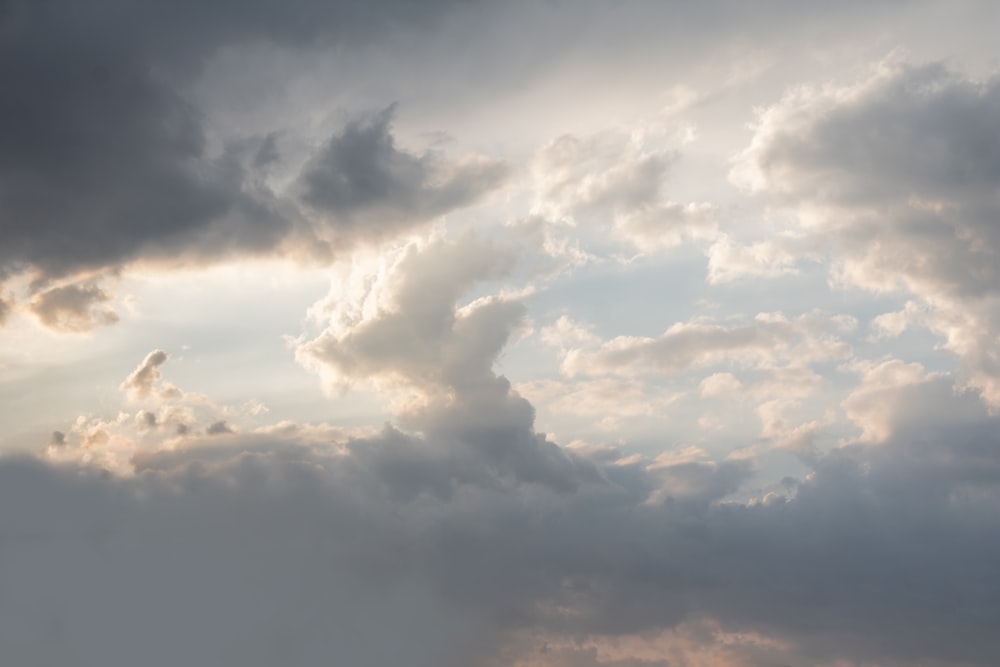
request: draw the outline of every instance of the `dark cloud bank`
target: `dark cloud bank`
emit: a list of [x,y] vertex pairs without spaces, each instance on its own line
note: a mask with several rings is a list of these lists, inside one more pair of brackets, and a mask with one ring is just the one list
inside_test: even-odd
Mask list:
[[[489,405],[458,403],[436,414],[437,425],[418,437],[388,427],[378,436],[317,444],[290,425],[269,434],[233,436],[219,448],[192,442],[187,449],[136,456],[134,477],[19,460],[0,462],[0,652],[10,664],[216,665],[486,665],[512,632],[521,628],[569,638],[649,632],[706,616],[737,632],[756,631],[791,643],[780,655],[811,661],[839,658],[890,665],[993,665],[1000,659],[997,560],[1000,556],[1000,465],[995,419],[951,428],[929,424],[876,447],[842,450],[823,459],[790,499],[774,497],[752,505],[717,502],[748,479],[749,467],[738,462],[646,466],[609,449],[584,452],[560,448],[532,431],[532,409],[497,378]],[[949,401],[950,388],[941,383],[920,389]]]
[[[263,41],[294,48],[362,43],[397,30],[422,30],[455,3],[339,2],[168,3],[99,1],[82,6],[72,2],[11,0],[0,5],[0,76],[5,92],[0,101],[0,278],[27,271],[35,292],[67,280],[76,305],[61,308],[70,318],[53,316],[52,302],[68,303],[69,292],[41,296],[35,311],[41,322],[65,329],[85,328],[87,307],[80,300],[94,274],[110,273],[138,259],[181,264],[219,260],[234,254],[259,255],[279,252],[328,257],[362,240],[377,240],[472,202],[500,183],[505,169],[497,162],[451,163],[438,154],[414,154],[396,146],[391,133],[391,110],[356,119],[334,134],[303,172],[297,193],[274,193],[263,178],[269,164],[280,159],[281,147],[274,135],[233,138],[219,149],[209,146],[209,126],[221,120],[206,118],[184,94],[208,57],[224,46]],[[108,320],[97,316],[90,325]]]

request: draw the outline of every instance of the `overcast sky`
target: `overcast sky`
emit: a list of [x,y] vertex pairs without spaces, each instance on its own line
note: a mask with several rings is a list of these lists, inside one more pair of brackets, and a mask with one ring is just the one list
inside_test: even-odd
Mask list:
[[47,667],[321,667],[994,667],[1000,663],[1000,139],[1000,4],[988,0],[851,2],[371,0],[0,0],[0,664]]

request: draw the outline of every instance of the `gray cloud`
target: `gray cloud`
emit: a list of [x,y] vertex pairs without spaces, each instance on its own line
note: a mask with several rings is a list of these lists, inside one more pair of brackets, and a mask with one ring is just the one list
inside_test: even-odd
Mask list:
[[525,308],[518,302],[494,297],[479,301],[462,312],[456,311],[456,302],[477,283],[502,277],[513,268],[514,256],[511,249],[469,235],[456,241],[438,240],[422,245],[410,245],[380,274],[364,281],[368,286],[358,300],[375,307],[375,312],[368,315],[351,311],[353,307],[342,294],[337,294],[327,315],[331,323],[321,335],[301,347],[300,356],[320,362],[342,384],[386,375],[425,389],[431,387],[461,387],[492,378],[491,366],[513,330],[525,316]]
[[205,432],[209,435],[217,435],[230,434],[234,433],[233,429],[224,421],[216,421],[209,425]]
[[300,178],[303,201],[320,214],[332,217],[334,229],[348,238],[358,235],[377,238],[435,217],[473,202],[486,192],[495,188],[505,175],[506,167],[498,161],[481,160],[460,165],[448,164],[433,153],[414,155],[398,149],[389,130],[394,109],[390,107],[369,117],[352,121],[338,134],[332,137],[306,167]]
[[142,253],[167,254],[193,242],[191,237],[242,203],[241,175],[229,173],[223,164],[206,156],[203,122],[197,111],[153,71],[152,64],[125,39],[110,34],[107,44],[97,43],[104,31],[88,22],[124,17],[105,16],[99,7],[91,15],[52,8],[48,11],[15,2],[8,13],[1,79],[18,83],[20,94],[5,96],[0,105],[0,195],[5,242],[0,257],[4,269],[29,267],[54,276],[129,260]]
[[[888,665],[992,665],[1000,656],[992,630],[1000,619],[995,561],[1000,552],[997,500],[1000,477],[995,424],[969,396],[954,396],[947,380],[931,379],[907,387],[893,418],[909,426],[877,446],[848,446],[821,459],[792,495],[747,504],[718,502],[747,479],[746,463],[624,459],[612,449],[593,453],[561,449],[530,434],[530,418],[500,431],[482,421],[461,440],[442,427],[415,437],[388,427],[379,435],[313,443],[304,427],[234,437],[221,447],[194,440],[185,447],[133,456],[133,477],[13,460],[0,462],[0,531],[3,551],[0,644],[10,662],[88,660],[113,667],[142,661],[152,667],[212,657],[219,665],[344,664],[482,665],[527,629],[556,640],[590,641],[664,630],[710,617],[732,632],[756,632],[778,643],[769,659],[811,664],[838,659]],[[556,479],[535,475],[539,459],[560,462]],[[972,418],[957,423],[937,418],[955,409]],[[726,664],[775,664],[750,658]],[[451,419],[468,420],[457,405]],[[544,653],[526,657],[547,665]],[[511,440],[521,432],[531,444]]]
[[[206,118],[186,95],[208,57],[227,45],[259,40],[301,49],[311,45],[357,43],[397,30],[420,30],[435,23],[443,11],[469,3],[422,3],[420,8],[401,2],[276,3],[264,0],[229,7],[228,2],[196,3],[94,3],[82,8],[60,0],[38,3],[17,0],[4,4],[0,45],[0,80],[17,93],[2,96],[0,109],[0,276],[28,271],[36,289],[45,289],[51,280],[146,259],[175,263],[212,261],[234,254],[268,254],[315,242],[314,222],[303,218],[296,203],[270,191],[260,172],[278,157],[274,134],[257,137],[226,137],[223,147],[212,134],[220,119]],[[342,214],[331,225],[351,225],[352,233],[335,235],[338,246],[365,236],[383,237],[403,224],[363,226],[360,213],[379,209],[388,216],[407,210],[406,221],[422,221],[467,203],[494,184],[502,169],[497,164],[449,165],[430,155],[414,157],[394,149],[385,123],[348,127],[309,174],[309,201]],[[448,170],[443,183],[427,183]],[[337,178],[348,185],[336,190]]]
[[[780,664],[993,665],[1000,663],[1000,575],[1000,424],[970,394],[955,394],[952,379],[887,362],[871,370],[843,408],[869,438],[814,457],[810,476],[784,483],[785,495],[752,493],[752,461],[669,455],[650,461],[607,447],[560,447],[535,429],[533,407],[493,370],[499,354],[525,316],[516,299],[494,294],[463,303],[471,288],[504,276],[512,260],[502,247],[468,238],[407,247],[366,288],[357,309],[332,293],[323,332],[300,346],[299,355],[346,385],[375,379],[404,394],[398,424],[362,434],[286,423],[259,430],[233,429],[216,415],[145,411],[53,434],[50,460],[0,458],[0,661],[12,664],[290,666],[459,665],[535,664],[566,665],[710,664],[679,651],[651,657],[629,654],[621,638],[713,624],[760,643],[724,663],[744,667]],[[65,97],[51,81],[21,101],[0,102],[0,115],[64,130],[71,140],[33,156],[0,124],[0,146],[22,151],[24,167],[0,161],[0,182],[26,186],[0,192],[1,231],[16,244],[0,270],[38,270],[47,278],[142,257],[270,251],[302,221],[270,214],[270,194],[254,186],[253,169],[271,164],[279,153],[272,134],[210,157],[199,114],[176,91],[214,44],[267,34],[283,40],[362,39],[391,16],[426,20],[424,4],[294,3],[288,12],[266,3],[135,5],[118,12],[74,13],[57,4],[0,2],[0,31],[30,19],[53,29],[47,40],[0,41],[0,76],[18,78],[33,49],[55,59],[57,45],[107,33],[108,65],[114,91],[94,99],[74,88],[90,60],[57,59],[69,84]],[[762,163],[776,202],[804,201],[851,214],[846,228],[824,227],[860,266],[900,275],[921,295],[954,300],[941,310],[962,333],[996,331],[965,299],[991,297],[994,289],[957,269],[958,290],[936,269],[920,275],[920,236],[930,228],[926,247],[995,248],[969,204],[993,205],[975,177],[935,180],[937,171],[899,163],[893,142],[875,132],[883,167],[899,171],[879,187],[877,170],[850,184],[853,155],[869,146],[840,147],[844,134],[822,125],[890,101],[891,114],[861,113],[860,127],[888,128],[954,84],[934,73],[904,85],[876,83],[845,104],[819,96],[821,113],[780,129],[795,133]],[[335,228],[373,220],[395,230],[407,202],[425,217],[472,200],[487,187],[482,172],[439,192],[441,161],[395,148],[386,116],[345,127],[321,150],[301,181]],[[655,338],[594,342],[593,359],[602,372],[647,364],[671,371],[745,354],[808,362],[838,358],[841,342],[815,348],[798,341],[838,323],[797,321],[743,327],[694,322]],[[131,399],[200,401],[161,381],[167,353],[156,350],[121,385]],[[73,143],[107,121],[63,119],[42,97],[123,125],[122,145],[109,142],[106,158],[134,162],[105,171],[98,153]],[[52,206],[37,232],[54,243],[51,254],[4,212]],[[44,283],[37,299],[66,300],[87,312],[102,294],[93,284],[62,293]],[[895,219],[910,183],[926,194],[907,207],[931,212]],[[148,202],[169,209],[136,230],[128,222]],[[82,229],[109,244],[74,239],[69,212],[80,204]],[[780,193],[784,179],[813,178],[811,167],[837,181],[825,192],[823,177]],[[521,646],[521,632],[553,640],[552,651]],[[930,123],[950,152],[960,139]],[[132,55],[143,67],[131,80],[123,74]],[[961,234],[940,231],[943,208]],[[590,647],[603,642],[617,647],[615,658]],[[121,218],[111,196],[122,182]],[[981,114],[982,84],[969,107]],[[347,173],[348,155],[367,170]],[[741,4],[741,16],[768,17]],[[995,357],[995,347],[983,346],[984,363]],[[132,438],[126,428],[143,429],[146,440]],[[30,125],[29,139],[49,135]],[[126,466],[101,468],[117,456]]]

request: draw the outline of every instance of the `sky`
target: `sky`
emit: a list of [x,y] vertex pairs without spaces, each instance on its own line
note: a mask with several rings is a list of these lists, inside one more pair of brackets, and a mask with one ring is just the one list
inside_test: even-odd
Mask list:
[[1000,665],[1000,199],[1000,4],[985,0],[790,1],[250,0],[0,0],[0,662],[13,665],[287,667],[982,667]]

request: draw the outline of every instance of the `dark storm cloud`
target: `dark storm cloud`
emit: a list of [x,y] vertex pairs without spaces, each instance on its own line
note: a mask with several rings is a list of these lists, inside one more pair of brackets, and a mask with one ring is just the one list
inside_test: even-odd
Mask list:
[[[309,237],[299,216],[263,186],[256,172],[278,158],[273,134],[261,138],[255,152],[210,148],[207,129],[212,123],[185,96],[185,88],[196,79],[205,60],[223,46],[259,40],[296,47],[328,43],[361,43],[392,30],[432,25],[442,12],[459,3],[341,2],[128,2],[31,2],[14,0],[3,5],[0,33],[0,197],[0,274],[31,270],[41,282],[80,270],[113,267],[139,258],[204,261],[233,253],[270,253],[299,233]],[[389,211],[415,203],[426,218],[467,202],[471,183],[459,174],[430,200],[420,200],[412,182],[399,200],[401,182],[393,172],[388,191],[376,190],[342,204],[346,212],[377,206],[380,193],[390,197]],[[387,125],[380,142],[355,144],[350,155],[366,173],[338,172],[354,185],[363,184],[388,156],[392,170],[400,167],[399,153],[385,154]],[[314,201],[331,202],[337,195],[324,195],[318,183],[310,192]],[[409,164],[421,176],[426,157]],[[377,152],[372,156],[361,155],[366,148]]]

